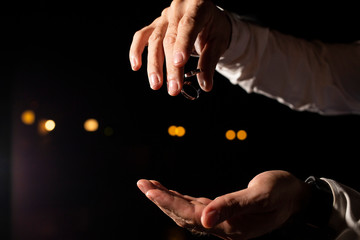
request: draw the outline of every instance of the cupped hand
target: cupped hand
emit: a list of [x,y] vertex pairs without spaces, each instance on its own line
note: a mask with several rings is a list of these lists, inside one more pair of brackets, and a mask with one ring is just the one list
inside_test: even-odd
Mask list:
[[260,236],[280,227],[295,213],[301,210],[304,206],[309,198],[310,192],[308,185],[304,183],[289,173],[284,171],[268,171],[258,175],[250,181],[248,188],[221,196],[213,200],[206,198],[196,198],[178,193],[178,192],[167,189],[158,182],[153,180],[138,180],[138,186],[143,193],[180,226],[188,229],[192,231],[209,233],[225,239],[247,239]]
[[129,54],[130,62],[133,70],[136,71],[140,69],[142,65],[142,60],[141,56],[146,46],[148,46],[147,69],[150,85],[152,89],[156,90],[160,89],[164,81],[163,66],[166,62],[166,74],[168,90],[169,94],[173,96],[179,94],[183,85],[184,71],[184,67],[192,52],[196,51],[199,56],[198,67],[202,71],[198,76],[199,85],[205,91],[211,91],[213,84],[213,76],[217,62],[229,45],[231,32],[231,24],[225,13],[214,5],[210,0],[174,0],[169,7],[163,10],[162,14],[149,25],[138,31],[134,35]]

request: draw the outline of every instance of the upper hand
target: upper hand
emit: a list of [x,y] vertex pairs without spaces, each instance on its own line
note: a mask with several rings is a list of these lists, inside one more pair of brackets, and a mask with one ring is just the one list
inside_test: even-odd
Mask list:
[[227,48],[229,44],[231,32],[231,24],[225,13],[219,9],[209,0],[174,0],[169,7],[163,10],[162,14],[149,25],[138,31],[134,35],[129,54],[130,62],[133,70],[136,71],[140,69],[142,64],[141,55],[147,45],[148,47],[148,57],[147,70],[151,88],[155,90],[159,89],[162,85],[164,80],[163,69],[164,59],[166,63],[166,71],[168,91],[170,95],[174,96],[180,93],[183,83],[184,67],[194,49],[200,56],[198,67],[202,71],[198,76],[198,80],[202,89],[206,91],[211,91],[213,84],[213,76],[217,62]]
[[257,237],[269,232],[279,227],[288,220],[290,216],[302,209],[309,195],[309,190],[307,185],[287,172],[281,171],[269,171],[258,175],[249,183],[248,188],[221,196],[213,200],[206,198],[196,198],[184,195],[165,188],[157,181],[139,180],[138,186],[146,196],[179,225],[193,231],[210,233],[225,239],[245,239]]

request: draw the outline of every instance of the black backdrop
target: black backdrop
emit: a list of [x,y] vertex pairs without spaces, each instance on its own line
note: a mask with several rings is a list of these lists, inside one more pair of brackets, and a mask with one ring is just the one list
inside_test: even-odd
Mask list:
[[[171,98],[164,89],[155,92],[149,88],[145,69],[132,73],[128,60],[128,50],[134,32],[152,21],[170,1],[132,1],[119,5],[103,3],[82,5],[32,6],[4,8],[1,18],[3,49],[1,81],[2,115],[1,121],[2,181],[3,234],[5,240],[12,233],[13,239],[121,239],[129,236],[133,239],[195,239],[199,237],[180,229],[148,201],[136,187],[136,181],[141,178],[157,179],[170,188],[189,195],[213,197],[245,187],[252,177],[265,170],[282,169],[290,171],[303,180],[310,175],[332,178],[358,189],[356,162],[360,130],[358,116],[325,117],[313,113],[293,111],[265,97],[253,94],[248,95],[241,88],[232,85],[217,73],[213,92],[202,95],[200,99],[191,102],[180,96]],[[286,33],[311,40],[318,39],[328,42],[347,42],[359,39],[357,28],[358,18],[354,13],[355,6],[314,5],[309,3],[267,4],[252,2],[245,3],[218,1],[219,5],[231,11],[256,17],[262,24]],[[27,109],[32,109],[36,114],[36,123],[41,119],[52,118],[56,123],[55,131],[45,135],[39,135],[36,124],[28,126],[20,122],[20,114]],[[244,141],[227,141],[224,136],[227,129],[246,130],[249,137]],[[82,127],[83,121],[90,117],[98,119],[100,126],[96,133],[85,132]],[[166,131],[170,125],[184,126],[187,132],[183,138],[170,137]],[[112,136],[105,136],[103,132],[110,127],[113,131]]]

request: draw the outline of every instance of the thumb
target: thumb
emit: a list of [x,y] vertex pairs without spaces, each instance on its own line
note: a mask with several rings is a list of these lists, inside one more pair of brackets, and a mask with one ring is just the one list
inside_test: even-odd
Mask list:
[[244,214],[250,210],[253,204],[249,197],[249,189],[245,189],[240,191],[228,194],[218,197],[208,204],[206,208],[202,211],[201,222],[204,228],[211,228],[224,221],[231,218],[234,214],[238,215],[239,214]]

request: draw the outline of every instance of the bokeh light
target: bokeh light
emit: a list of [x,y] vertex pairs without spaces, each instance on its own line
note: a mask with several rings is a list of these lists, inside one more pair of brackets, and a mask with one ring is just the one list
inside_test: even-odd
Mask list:
[[54,121],[55,120],[48,119],[50,120],[46,120],[44,124],[44,126],[45,130],[49,132],[54,130],[56,125]]
[[50,119],[41,119],[38,123],[38,130],[39,134],[44,135],[45,135],[50,132],[54,130],[56,126],[55,121]]
[[229,131],[226,131],[225,136],[227,140],[231,140],[230,141],[235,139],[236,135],[235,131],[231,130],[227,130]]
[[176,136],[176,131],[177,127],[173,125],[169,127],[168,130],[168,134],[171,136]]
[[176,136],[181,137],[183,137],[185,135],[186,131],[184,127],[183,126],[179,126],[177,127],[175,133],[176,131]]
[[237,138],[242,141],[246,139],[247,137],[247,132],[244,130],[239,130],[237,133]]
[[171,136],[175,137],[175,136],[179,137],[183,137],[185,135],[186,131],[184,127],[182,126],[175,126],[173,125],[168,128],[168,134]]
[[28,110],[24,111],[21,115],[21,119],[24,124],[28,125],[32,125],[35,121],[35,115],[34,111],[30,110]]
[[99,124],[97,120],[92,118],[88,119],[84,122],[84,129],[89,132],[94,132],[98,130]]

